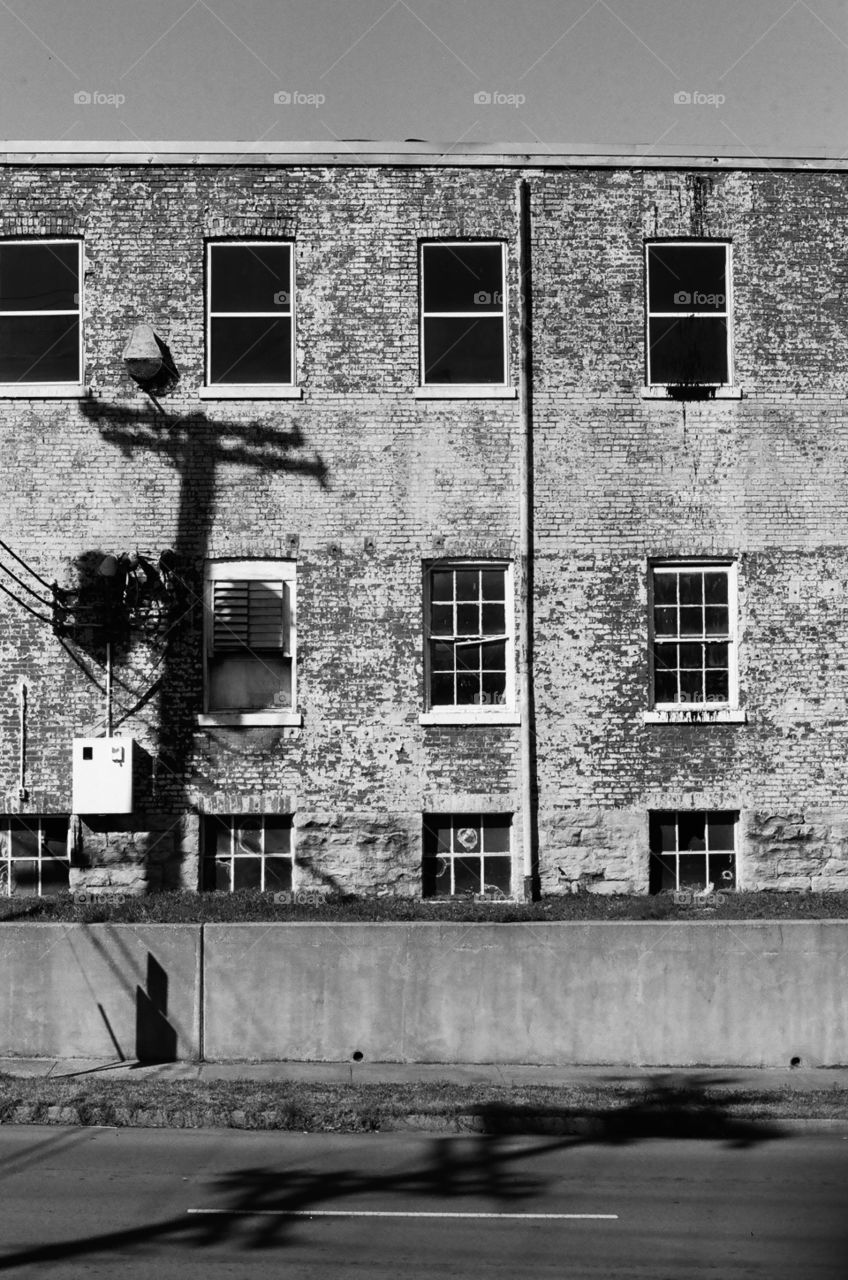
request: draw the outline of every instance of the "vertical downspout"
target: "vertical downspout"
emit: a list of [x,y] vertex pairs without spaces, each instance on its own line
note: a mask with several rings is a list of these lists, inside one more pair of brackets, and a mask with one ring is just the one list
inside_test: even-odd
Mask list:
[[111,641],[107,641],[106,646],[106,737],[111,739],[113,731],[113,715],[112,676],[112,646]]
[[19,780],[18,797],[20,802],[28,800],[28,792],[26,784],[27,730],[28,687],[25,681],[21,680],[19,687]]
[[520,723],[520,749],[523,879],[525,900],[531,900],[537,896],[537,866],[535,833],[534,790],[533,706],[531,665],[532,657],[532,605],[533,571],[532,554],[533,522],[532,356],[531,347],[531,268],[530,187],[526,179],[521,179],[517,191],[520,328],[520,357],[519,380],[521,429],[520,450],[520,507],[518,585],[520,630],[517,652]]

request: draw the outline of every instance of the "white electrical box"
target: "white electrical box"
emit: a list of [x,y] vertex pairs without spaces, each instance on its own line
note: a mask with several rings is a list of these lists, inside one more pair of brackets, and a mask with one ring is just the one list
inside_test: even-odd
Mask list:
[[73,740],[73,812],[80,814],[130,814],[133,807],[133,739],[124,737],[82,738]]

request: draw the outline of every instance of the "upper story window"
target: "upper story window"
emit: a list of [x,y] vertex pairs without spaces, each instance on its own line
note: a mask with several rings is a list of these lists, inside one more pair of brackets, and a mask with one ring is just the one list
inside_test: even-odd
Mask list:
[[31,240],[0,241],[0,383],[27,387],[33,384],[78,386],[82,379],[81,318],[81,240]]
[[67,817],[41,817],[37,816],[13,817],[2,816],[0,820],[0,893],[4,896],[51,896],[68,891],[70,862],[69,839],[69,822]]
[[730,297],[730,244],[710,241],[664,242],[647,243],[647,384],[674,387],[716,387],[731,383]]
[[513,615],[510,567],[502,563],[436,563],[426,574],[426,662],[427,708],[431,718],[496,720],[514,709]]
[[653,691],[653,706],[660,709],[696,709],[735,708],[738,704],[737,673],[736,566],[731,563],[692,563],[668,562],[654,564],[651,569],[651,642]]
[[457,385],[464,386],[480,385],[503,386],[507,378],[507,318],[504,245],[497,242],[442,242],[421,244],[420,287],[421,311],[420,333],[421,347],[421,380],[423,386]]
[[292,386],[294,365],[293,246],[290,242],[262,241],[210,242],[207,247],[207,386],[229,387]]
[[206,600],[206,669],[204,714],[200,722],[226,724],[249,724],[300,723],[296,715],[295,660],[295,563],[290,561],[211,562],[207,567]]

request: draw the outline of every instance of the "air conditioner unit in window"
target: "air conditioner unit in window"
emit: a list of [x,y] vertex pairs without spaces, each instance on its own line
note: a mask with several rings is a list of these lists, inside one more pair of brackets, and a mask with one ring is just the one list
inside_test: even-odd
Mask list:
[[133,806],[134,739],[122,737],[82,738],[73,740],[73,812],[80,814],[131,814]]

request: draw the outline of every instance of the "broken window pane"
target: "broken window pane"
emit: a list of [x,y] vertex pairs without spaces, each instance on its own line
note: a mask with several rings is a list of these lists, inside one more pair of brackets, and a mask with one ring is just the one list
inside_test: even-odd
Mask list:
[[707,883],[706,874],[706,856],[702,854],[697,855],[681,854],[678,859],[678,888],[683,889],[691,889],[698,890],[706,888]]
[[688,812],[684,811],[677,814],[678,824],[678,850],[702,850],[706,848],[706,814],[702,812]]

